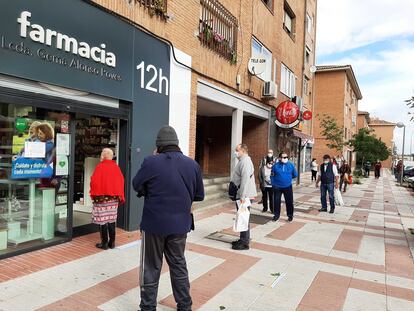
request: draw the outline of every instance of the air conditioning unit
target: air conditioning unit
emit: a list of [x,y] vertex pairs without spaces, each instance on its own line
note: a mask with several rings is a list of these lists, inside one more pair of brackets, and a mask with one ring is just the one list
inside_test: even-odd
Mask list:
[[269,82],[265,82],[263,88],[263,93],[262,97],[267,98],[276,98],[277,96],[277,85],[276,83],[272,81],[267,81]]

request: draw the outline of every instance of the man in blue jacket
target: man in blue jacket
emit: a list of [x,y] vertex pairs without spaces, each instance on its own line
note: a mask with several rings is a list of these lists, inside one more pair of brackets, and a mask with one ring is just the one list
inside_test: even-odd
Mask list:
[[271,180],[272,186],[274,190],[274,214],[273,221],[277,221],[280,217],[281,199],[282,193],[285,200],[287,214],[289,222],[293,220],[294,205],[293,204],[293,195],[292,180],[298,176],[298,175],[293,163],[289,162],[288,157],[286,153],[283,152],[279,154],[279,161],[273,166],[271,176]]
[[155,155],[147,157],[133,180],[133,186],[139,197],[145,197],[144,207],[140,229],[142,233],[141,244],[141,253],[140,276],[141,300],[140,307],[142,311],[151,310],[156,310],[158,286],[164,256],[169,266],[173,293],[178,310],[189,311],[192,307],[192,300],[190,294],[190,286],[186,262],[184,254],[187,235],[192,226],[191,208],[193,201],[202,201],[204,197],[204,189],[201,170],[196,162],[183,154],[178,146],[179,142],[175,130],[169,126],[164,126],[159,131],[156,142],[157,150]]

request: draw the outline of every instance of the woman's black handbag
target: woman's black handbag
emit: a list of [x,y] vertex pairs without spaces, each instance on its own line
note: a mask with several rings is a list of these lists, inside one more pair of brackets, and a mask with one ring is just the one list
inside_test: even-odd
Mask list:
[[233,182],[231,181],[229,184],[228,190],[228,194],[229,198],[233,201],[236,201],[236,198],[239,187]]

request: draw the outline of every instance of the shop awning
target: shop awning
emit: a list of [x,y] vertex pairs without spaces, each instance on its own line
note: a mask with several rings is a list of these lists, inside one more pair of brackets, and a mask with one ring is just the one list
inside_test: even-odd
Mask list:
[[308,135],[302,132],[295,129],[293,129],[293,136],[300,138],[303,140],[305,140],[309,142],[309,143],[313,143],[314,140],[313,136]]

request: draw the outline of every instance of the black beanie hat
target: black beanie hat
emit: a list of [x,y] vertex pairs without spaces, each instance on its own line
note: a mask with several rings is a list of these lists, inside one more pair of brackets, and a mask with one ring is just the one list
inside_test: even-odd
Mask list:
[[162,147],[174,145],[174,146],[178,146],[179,142],[176,132],[173,127],[169,126],[164,126],[159,130],[156,141],[156,146],[157,148]]

